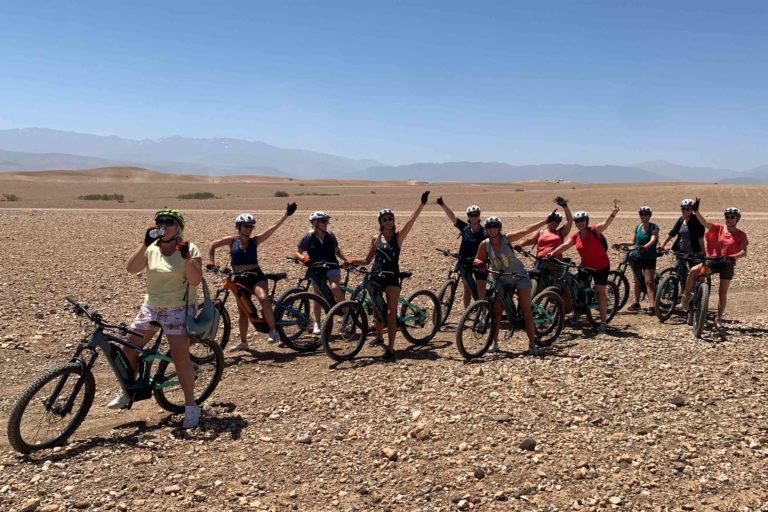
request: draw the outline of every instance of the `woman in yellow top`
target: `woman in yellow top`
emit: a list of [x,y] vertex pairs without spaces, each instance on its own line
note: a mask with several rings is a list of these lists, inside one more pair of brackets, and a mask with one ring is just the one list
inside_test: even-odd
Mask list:
[[[130,341],[142,347],[151,340],[158,328],[150,322],[156,322],[161,325],[171,348],[171,354],[185,399],[185,416],[182,428],[192,428],[198,425],[201,410],[194,402],[194,374],[189,352],[190,340],[186,332],[185,321],[187,314],[195,315],[195,289],[202,281],[202,266],[200,253],[197,247],[183,238],[184,216],[174,208],[157,211],[154,218],[156,226],[152,226],[147,230],[143,241],[130,257],[126,266],[129,273],[138,274],[146,269],[147,275],[146,296],[138,314],[129,329],[143,333],[143,338],[130,335]],[[122,391],[107,407],[118,409],[128,406],[132,399]],[[137,368],[138,352],[127,350],[127,356],[135,373]],[[188,291],[190,304],[186,307]]]

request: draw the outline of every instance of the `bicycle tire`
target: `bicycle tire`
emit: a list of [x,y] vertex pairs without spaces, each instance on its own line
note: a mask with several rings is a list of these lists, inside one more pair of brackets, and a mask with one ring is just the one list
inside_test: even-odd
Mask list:
[[[276,329],[281,340],[288,347],[299,352],[308,352],[316,350],[320,345],[319,335],[313,334],[314,318],[314,303],[320,304],[322,315],[328,314],[329,306],[326,300],[321,296],[311,292],[298,292],[288,296],[285,301],[275,303],[275,315]],[[291,326],[285,325],[284,322],[296,322]],[[292,329],[287,327],[297,327]]]
[[706,325],[710,291],[709,285],[705,282],[700,284],[697,290],[695,298],[695,303],[693,331],[695,337],[700,339]]
[[[190,346],[190,354],[195,374],[195,403],[199,406],[214,392],[223,375],[224,365],[224,356],[220,346],[210,340],[192,339]],[[175,365],[172,372],[168,367],[174,363],[162,359],[155,375],[153,394],[156,401],[161,408],[172,413],[184,413],[185,403],[183,392],[179,383],[165,387],[160,386],[176,378]],[[166,355],[170,357],[170,350]]]
[[[421,326],[419,321],[414,321],[402,322],[400,326],[400,330],[404,337],[413,345],[423,345],[432,340],[440,328],[441,306],[437,296],[430,290],[423,289],[415,292],[407,299],[405,303],[400,303],[400,317],[404,318],[415,309],[424,310],[424,322]],[[420,335],[413,334],[418,328],[420,333],[426,326],[428,329]],[[421,311],[417,312],[421,315]]]
[[299,286],[292,286],[282,292],[279,296],[275,301],[275,303],[283,303],[289,296],[294,294],[308,291],[308,288],[304,288]]
[[619,303],[616,311],[623,309],[628,301],[630,290],[630,284],[628,279],[625,274],[613,270],[609,272],[608,280],[614,283],[618,287],[619,297]]
[[656,293],[654,304],[656,315],[660,322],[664,323],[671,317],[678,302],[680,291],[680,286],[677,274],[671,273],[664,276],[658,286]]
[[[606,316],[606,323],[610,323],[618,310],[617,306],[619,302],[619,294],[618,287],[612,281],[608,281],[606,285],[606,293],[607,305]],[[588,306],[585,308],[587,319],[592,326],[596,328],[602,323],[599,315],[599,311]]]
[[[39,450],[51,448],[64,443],[75,432],[87,415],[92,404],[95,393],[95,380],[91,370],[84,371],[82,365],[78,363],[70,363],[48,370],[39,377],[23,392],[14,405],[10,414],[7,429],[7,433],[10,444],[16,451],[25,454]],[[33,442],[25,432],[23,421],[36,395],[49,383],[56,381],[55,387],[67,385],[70,377],[74,377],[72,391],[77,390],[73,400],[77,400],[78,395],[84,391],[83,399],[69,423],[55,435],[51,437],[38,442]],[[51,420],[61,416],[53,411],[43,408],[45,424],[49,426],[53,424]],[[61,406],[61,389],[52,404]],[[44,402],[50,399],[52,394],[40,401],[39,405],[45,407]],[[69,401],[70,392],[64,402]],[[35,433],[41,430],[37,427]],[[64,379],[62,383],[59,379]]]
[[231,335],[231,319],[224,303],[218,302],[215,306],[220,316],[218,329],[214,336],[213,341],[220,346],[223,351],[227,345]]
[[[458,323],[456,333],[456,342],[457,348],[462,357],[467,361],[480,357],[485,354],[490,347],[498,329],[498,325],[491,304],[486,300],[479,300],[472,303],[463,313]],[[470,344],[470,339],[465,340],[465,330],[467,334],[480,335],[475,337],[478,346],[474,343]]]
[[452,309],[455,300],[456,292],[458,285],[458,280],[454,278],[450,278],[444,283],[438,292],[437,296],[441,306],[441,313],[440,326],[442,327],[447,321]]
[[[564,303],[559,293],[546,289],[532,299],[531,307],[534,320],[536,335],[534,341],[536,345],[544,347],[550,346],[556,341],[563,329],[564,325]],[[545,318],[543,315],[548,315],[551,321],[545,324],[536,321]],[[554,308],[553,312],[550,308]]]
[[368,317],[362,305],[358,301],[348,300],[337,303],[331,308],[326,315],[321,328],[320,340],[324,350],[331,359],[338,362],[350,360],[356,356],[363,347],[368,331]]

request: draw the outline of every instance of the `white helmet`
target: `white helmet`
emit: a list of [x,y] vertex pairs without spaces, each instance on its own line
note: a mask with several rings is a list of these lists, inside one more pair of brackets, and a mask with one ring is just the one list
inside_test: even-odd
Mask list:
[[236,226],[238,227],[243,224],[248,224],[255,225],[256,221],[255,217],[249,213],[241,213],[236,219]]
[[681,207],[686,206],[693,206],[694,204],[694,200],[689,198],[688,198],[681,200],[680,205]]
[[484,226],[487,229],[492,227],[499,228],[499,230],[502,226],[502,222],[500,218],[495,216],[490,216],[485,219]]
[[312,222],[318,220],[327,220],[331,218],[331,216],[325,212],[323,211],[315,211],[309,215],[309,221]]
[[387,208],[384,208],[380,210],[378,214],[378,220],[382,220],[380,219],[385,215],[392,215],[394,218],[394,213],[391,209]]
[[741,217],[741,212],[739,208],[735,207],[729,207],[724,210],[724,215],[732,214],[736,215],[739,220]]
[[589,215],[588,212],[584,211],[578,211],[573,214],[573,217],[574,221],[577,221],[585,219],[589,219]]
[[478,216],[481,212],[481,210],[479,206],[475,204],[474,204],[467,207],[466,212],[467,215],[474,214],[478,214]]
[[639,214],[652,214],[652,210],[650,206],[641,206],[639,209]]

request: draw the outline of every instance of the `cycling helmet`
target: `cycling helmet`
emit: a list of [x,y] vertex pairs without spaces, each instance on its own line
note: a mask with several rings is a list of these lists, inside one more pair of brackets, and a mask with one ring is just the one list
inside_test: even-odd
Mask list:
[[499,228],[499,230],[502,226],[502,223],[500,218],[495,216],[491,216],[485,219],[484,226],[486,228]]
[[474,204],[467,207],[466,212],[467,215],[474,214],[478,214],[478,216],[481,212],[481,210],[479,206]]
[[383,216],[386,215],[392,215],[394,218],[394,213],[391,209],[387,208],[382,208],[378,213],[378,220],[380,221]]
[[652,214],[652,210],[651,207],[647,206],[641,206],[639,209],[639,214]]
[[156,212],[154,218],[155,221],[162,217],[169,217],[174,219],[181,229],[184,229],[185,223],[184,216],[178,210],[172,209],[164,209]]
[[729,207],[724,210],[724,215],[733,214],[737,216],[737,220],[741,218],[741,212],[739,208],[735,207]]
[[236,228],[244,224],[255,225],[256,221],[254,216],[248,213],[241,213],[236,219]]
[[689,198],[685,198],[687,199],[683,199],[680,203],[680,206],[683,207],[688,206],[692,207],[694,204],[694,200]]
[[584,211],[578,211],[574,213],[573,217],[574,221],[587,220],[589,219],[589,215],[588,212]]
[[561,222],[562,220],[562,216],[563,215],[558,212],[552,212],[548,217],[548,222]]
[[331,218],[331,216],[325,212],[323,211],[315,211],[309,215],[309,221],[311,222],[319,220],[327,220]]

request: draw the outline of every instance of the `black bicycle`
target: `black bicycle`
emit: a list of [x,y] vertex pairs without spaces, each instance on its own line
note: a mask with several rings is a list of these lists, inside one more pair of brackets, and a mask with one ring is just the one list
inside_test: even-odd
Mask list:
[[[387,307],[383,295],[383,289],[369,280],[371,276],[392,276],[392,272],[383,271],[371,272],[360,266],[349,265],[348,269],[363,276],[361,283],[352,291],[352,298],[335,304],[326,315],[321,330],[320,340],[326,352],[331,359],[341,362],[354,358],[362,348],[369,331],[369,322],[368,317],[371,313],[385,323]],[[440,323],[440,304],[436,295],[429,290],[423,289],[415,292],[407,299],[399,298],[398,303],[400,308],[396,323],[404,337],[413,345],[422,345],[428,343],[437,333]],[[412,275],[410,272],[400,272],[397,276],[401,283]]]
[[458,260],[453,270],[449,271],[447,279],[441,287],[437,295],[441,305],[441,315],[440,326],[445,325],[454,304],[457,289],[460,281],[465,283],[470,291],[473,300],[478,300],[477,284],[472,271],[472,266],[474,262],[474,257],[461,259],[457,253],[452,253],[445,249],[437,249],[436,251],[447,257]]
[[[161,327],[150,348],[140,347],[124,338],[129,334],[141,337],[141,333],[133,332],[124,324],[115,325],[107,323],[100,314],[79,303],[71,297],[67,297],[76,315],[86,318],[96,326],[87,339],[77,347],[69,363],[48,370],[30,385],[17,400],[10,414],[7,433],[11,446],[20,453],[28,453],[61,445],[73,434],[83,421],[91,408],[96,390],[96,385],[92,369],[99,351],[103,352],[122,390],[130,399],[127,409],[135,402],[154,397],[160,407],[172,413],[183,413],[185,406],[184,396],[169,352],[162,354],[159,350],[164,333]],[[224,357],[221,349],[216,343],[192,338],[190,348],[190,356],[193,364],[195,379],[194,391],[196,404],[200,405],[214,392],[222,376],[224,365]],[[133,372],[123,349],[133,350],[139,353],[137,378]],[[155,361],[159,362],[156,371],[151,371]],[[119,331],[120,337],[105,331]]]
[[[456,341],[459,352],[466,361],[480,357],[490,348],[500,328],[493,310],[496,298],[500,298],[504,312],[509,322],[507,338],[512,336],[516,328],[524,329],[524,320],[515,301],[513,291],[505,289],[502,281],[502,277],[521,278],[529,277],[525,274],[507,273],[489,270],[490,275],[495,276],[484,299],[475,301],[464,311],[457,326]],[[562,331],[564,323],[564,305],[559,293],[545,290],[532,299],[531,306],[536,335],[534,341],[539,346],[547,346],[552,344]]]
[[[700,254],[669,251],[677,257],[675,266],[664,270],[660,281],[657,286],[655,302],[655,309],[657,318],[662,322],[666,322],[672,315],[677,305],[681,302],[682,292],[685,286],[689,270],[689,267],[702,262],[704,257]],[[707,282],[711,287],[711,281]]]

